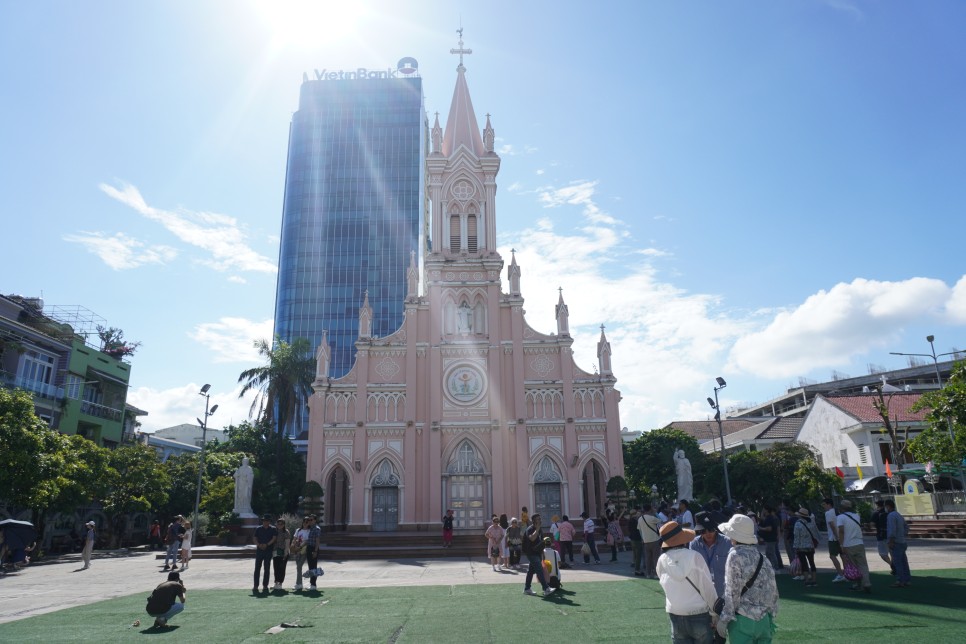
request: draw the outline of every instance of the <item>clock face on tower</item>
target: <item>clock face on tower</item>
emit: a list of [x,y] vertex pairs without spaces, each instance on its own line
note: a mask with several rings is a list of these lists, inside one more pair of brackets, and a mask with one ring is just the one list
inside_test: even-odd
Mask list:
[[487,385],[485,374],[478,365],[467,363],[458,363],[448,368],[444,375],[444,392],[446,396],[452,403],[462,406],[474,405],[480,401],[486,393]]

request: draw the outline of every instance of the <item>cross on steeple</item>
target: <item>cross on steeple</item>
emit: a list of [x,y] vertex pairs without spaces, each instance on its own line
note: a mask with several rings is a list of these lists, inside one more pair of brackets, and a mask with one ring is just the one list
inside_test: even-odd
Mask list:
[[459,35],[459,42],[458,40],[459,48],[457,49],[451,49],[450,52],[452,54],[458,54],[460,57],[459,67],[463,69],[463,54],[472,54],[472,50],[463,48],[464,43],[462,37],[463,28],[461,27],[456,31]]

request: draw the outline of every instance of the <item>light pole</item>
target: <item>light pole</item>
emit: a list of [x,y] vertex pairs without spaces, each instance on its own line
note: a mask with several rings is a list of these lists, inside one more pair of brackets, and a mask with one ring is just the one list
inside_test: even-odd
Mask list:
[[[936,354],[934,344],[935,337],[931,334],[925,337],[930,346],[931,354],[910,353],[890,352],[890,355],[913,356],[930,358],[934,361],[934,366],[937,378],[937,386],[940,391],[943,387],[941,373],[938,364],[938,357],[954,355],[959,355],[958,351]],[[951,445],[955,453],[955,443],[952,418],[947,415],[946,421]],[[966,490],[966,475],[963,470],[961,458],[958,464],[959,475],[962,489]]]
[[207,422],[208,418],[216,412],[218,405],[216,404],[209,410],[210,395],[208,393],[211,384],[204,384],[199,393],[199,395],[205,396],[206,401],[204,419],[195,418],[203,430],[203,434],[198,471],[198,475],[192,527],[192,547],[195,544],[198,530],[199,510],[202,481],[202,476],[204,468]]
[[710,406],[716,411],[715,418],[719,431],[719,438],[721,446],[721,457],[723,466],[727,500],[728,505],[731,506],[733,502],[730,486],[730,482],[723,436],[723,431],[721,415],[718,399],[718,392],[727,386],[726,381],[721,377],[716,377],[716,382],[718,386],[714,387],[714,401],[710,397],[706,398]]

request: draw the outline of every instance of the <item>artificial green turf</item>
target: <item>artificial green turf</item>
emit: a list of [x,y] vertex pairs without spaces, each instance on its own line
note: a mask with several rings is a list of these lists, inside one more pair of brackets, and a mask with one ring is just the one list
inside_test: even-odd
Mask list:
[[[663,593],[656,580],[626,579],[609,582],[570,583],[548,599],[523,596],[521,584],[390,587],[374,588],[322,588],[314,594],[284,592],[255,596],[248,591],[189,591],[187,609],[164,630],[149,628],[154,621],[144,613],[145,593],[74,608],[0,625],[0,642],[130,641],[134,640],[220,643],[270,640],[289,642],[502,642],[525,639],[528,633],[536,633],[538,641],[550,639],[585,642],[666,642],[670,638]],[[963,642],[966,622],[966,570],[928,571],[913,578],[913,588],[891,589],[892,576],[873,575],[873,595],[850,592],[845,584],[830,584],[830,576],[822,576],[820,588],[807,590],[784,575],[778,578],[781,602],[776,641],[819,641],[872,642],[883,640],[913,642]],[[268,636],[265,631],[283,621],[304,626]],[[141,627],[131,627],[134,619],[141,619]]]

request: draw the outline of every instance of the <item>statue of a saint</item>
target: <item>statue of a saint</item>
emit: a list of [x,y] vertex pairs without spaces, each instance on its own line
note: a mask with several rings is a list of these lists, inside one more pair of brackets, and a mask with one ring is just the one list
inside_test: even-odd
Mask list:
[[254,476],[253,469],[249,466],[249,457],[244,457],[241,466],[236,469],[234,473],[235,487],[235,503],[233,512],[242,517],[255,516],[251,505],[252,491]]
[[473,332],[473,312],[467,303],[463,301],[457,310],[457,326],[458,332],[465,335]]
[[693,482],[691,465],[683,450],[677,449],[674,455],[674,462],[677,478],[677,496],[678,500],[687,500],[689,501],[693,499]]

